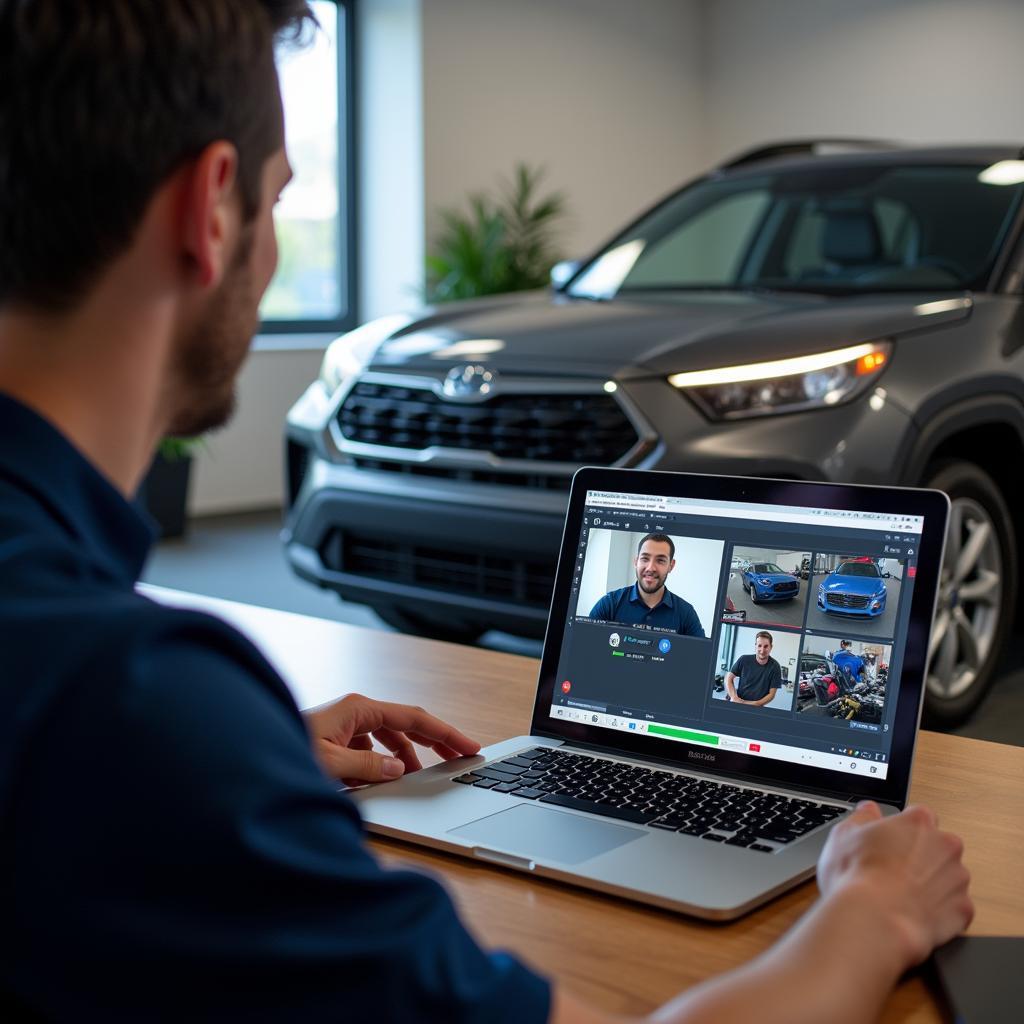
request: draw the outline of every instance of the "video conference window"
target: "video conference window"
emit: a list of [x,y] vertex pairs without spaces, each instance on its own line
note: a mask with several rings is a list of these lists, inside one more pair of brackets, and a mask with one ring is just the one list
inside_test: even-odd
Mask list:
[[795,675],[800,645],[800,634],[774,632],[758,628],[725,623],[722,628],[711,697],[739,707],[789,712],[793,708]]
[[797,699],[797,711],[802,715],[836,719],[840,722],[857,722],[880,729],[887,698],[889,664],[892,652],[891,645],[865,640],[855,640],[838,637],[807,635],[800,658]]
[[724,619],[735,621],[740,613],[745,622],[773,626],[802,627],[808,600],[811,552],[737,546],[732,549],[727,592],[727,599],[736,614],[722,615]]
[[698,638],[708,638],[716,621],[715,608],[724,551],[724,541],[654,533],[632,532],[590,528],[587,540],[587,551],[575,614],[606,622],[627,625],[639,625]]
[[813,587],[815,598],[808,613],[807,629],[832,630],[844,628],[862,635],[890,638],[894,635],[905,563],[894,559],[883,559],[854,554],[818,554],[815,561]]

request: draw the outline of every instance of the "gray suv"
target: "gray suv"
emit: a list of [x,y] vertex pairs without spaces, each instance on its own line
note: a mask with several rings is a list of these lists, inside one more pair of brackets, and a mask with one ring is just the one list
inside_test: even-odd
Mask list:
[[372,608],[403,631],[469,642],[491,627],[539,637],[544,629],[570,476],[582,464],[813,480],[934,486],[952,496],[953,514],[925,703],[933,720],[959,721],[981,700],[1010,625],[1018,585],[1020,540],[1011,510],[1021,506],[1024,453],[1023,153],[1015,148],[894,149],[865,144],[832,150],[810,141],[763,148],[736,158],[663,200],[585,262],[559,267],[551,291],[485,298],[372,321],[331,344],[319,376],[287,416],[288,507],[284,535],[288,558],[298,575]]

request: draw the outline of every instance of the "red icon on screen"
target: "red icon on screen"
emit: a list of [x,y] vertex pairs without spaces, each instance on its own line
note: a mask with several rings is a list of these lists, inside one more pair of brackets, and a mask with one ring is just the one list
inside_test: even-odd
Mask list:
[[760,752],[762,746],[758,743],[749,743],[749,750],[753,752]]
[[566,680],[562,684],[562,691],[567,694],[571,689],[571,685],[570,681]]
[[913,579],[916,577],[916,566],[911,565],[907,567],[907,574],[908,578]]

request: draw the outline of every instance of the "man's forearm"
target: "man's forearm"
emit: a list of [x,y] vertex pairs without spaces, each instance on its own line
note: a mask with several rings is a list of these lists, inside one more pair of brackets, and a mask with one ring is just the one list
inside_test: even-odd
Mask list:
[[725,684],[727,692],[731,701],[738,701],[738,696],[735,687],[735,677],[733,673],[728,673],[725,678]]
[[[761,1024],[866,1024],[878,1018],[887,996],[903,971],[904,958],[893,929],[885,928],[884,911],[863,894],[849,890],[822,901],[781,941],[752,962],[682,993],[643,1020],[650,1024],[723,1024],[735,1021],[754,1021]],[[622,1024],[626,1019],[592,1009],[564,991],[557,991],[552,1024]],[[858,944],[856,969],[852,969],[849,958],[831,954],[850,935],[871,936],[871,942]]]
[[[863,1024],[877,1019],[887,996],[904,969],[904,957],[894,930],[885,927],[882,909],[860,893],[849,890],[822,901],[780,942],[748,965],[721,976],[679,996],[651,1016],[652,1024],[720,1024],[725,1021],[756,1020],[758,1024]],[[855,970],[847,957],[833,954],[846,935],[871,936],[871,942],[859,943]]]

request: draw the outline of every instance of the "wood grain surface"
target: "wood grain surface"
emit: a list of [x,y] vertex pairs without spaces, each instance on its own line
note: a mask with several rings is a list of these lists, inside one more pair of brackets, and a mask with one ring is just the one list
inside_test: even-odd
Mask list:
[[[466,923],[485,945],[509,949],[536,968],[605,1010],[632,1013],[650,1010],[689,985],[750,960],[780,936],[817,898],[814,882],[805,884],[735,923],[712,924],[393,841],[374,839],[371,844],[386,865],[409,866],[436,874],[450,890]],[[203,608],[233,623],[259,645],[280,670],[304,708],[320,704],[351,691],[427,707],[486,744],[528,731],[538,668],[534,659],[428,641],[196,596],[144,588],[160,601]],[[920,734],[911,799],[934,807],[943,826],[964,836],[977,912],[971,934],[1024,935],[1024,749],[927,732]],[[888,1003],[882,1021],[941,1021],[942,1012],[919,973],[903,981]],[[856,970],[856,949],[871,936],[837,936]]]

